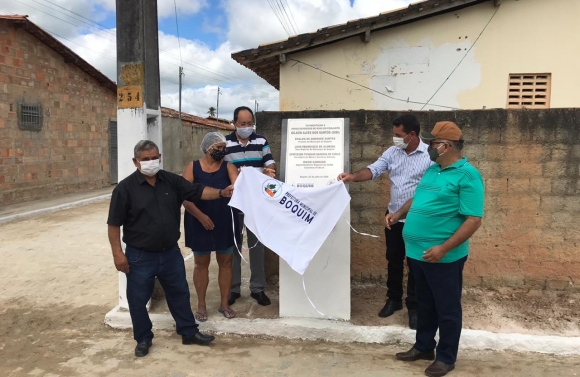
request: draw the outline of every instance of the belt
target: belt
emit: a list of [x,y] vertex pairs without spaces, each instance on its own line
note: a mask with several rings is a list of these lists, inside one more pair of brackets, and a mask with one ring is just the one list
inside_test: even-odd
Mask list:
[[178,246],[179,245],[175,244],[169,247],[164,247],[161,249],[157,249],[153,250],[146,248],[141,247],[137,247],[132,245],[127,244],[126,246],[129,247],[143,251],[148,252],[152,252],[159,253],[166,252]]

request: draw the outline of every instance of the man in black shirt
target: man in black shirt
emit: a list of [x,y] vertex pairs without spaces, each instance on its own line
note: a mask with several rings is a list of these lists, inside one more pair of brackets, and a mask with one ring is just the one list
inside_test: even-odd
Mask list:
[[[117,270],[125,273],[127,277],[127,298],[133,326],[134,339],[138,342],[134,354],[139,357],[147,355],[153,339],[152,326],[146,307],[154,288],[155,277],[157,277],[165,293],[169,309],[176,322],[177,333],[181,335],[183,344],[207,344],[214,340],[213,336],[200,333],[190,306],[190,293],[186,278],[184,261],[177,243],[180,237],[181,206],[183,201],[213,200],[222,197],[232,197],[233,186],[220,190],[189,182],[182,177],[160,169],[160,153],[156,144],[148,140],[142,140],[135,146],[133,162],[138,170],[120,182],[113,191],[108,218],[108,234]],[[120,229],[123,225],[123,241],[127,246],[124,254],[120,240]]]

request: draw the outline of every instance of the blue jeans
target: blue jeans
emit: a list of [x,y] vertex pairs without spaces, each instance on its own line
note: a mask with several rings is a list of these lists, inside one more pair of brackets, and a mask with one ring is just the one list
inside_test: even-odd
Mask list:
[[176,323],[177,334],[188,337],[195,335],[199,331],[190,304],[190,293],[187,281],[184,260],[177,245],[165,252],[148,252],[127,245],[125,253],[128,261],[130,270],[127,274],[127,298],[133,326],[134,339],[138,342],[153,340],[152,324],[145,306],[151,297],[154,289],[155,277],[157,277],[165,293],[169,309]]
[[439,343],[437,344],[436,355],[437,360],[449,365],[456,362],[460,337],[462,328],[462,309],[461,305],[462,285],[462,273],[467,256],[452,263],[429,263],[413,259],[408,259],[412,266],[415,278],[417,307],[417,327],[415,349],[421,352],[429,352],[434,350],[436,346],[435,335],[439,328]]

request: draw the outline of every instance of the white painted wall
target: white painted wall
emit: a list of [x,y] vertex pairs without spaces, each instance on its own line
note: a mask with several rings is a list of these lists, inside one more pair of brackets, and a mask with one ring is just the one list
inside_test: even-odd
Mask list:
[[[370,87],[376,91],[385,93],[392,97],[419,102],[427,102],[429,98],[441,85],[450,73],[450,66],[455,68],[472,44],[469,40],[458,43],[447,43],[436,47],[430,39],[426,38],[419,46],[409,46],[403,40],[399,40],[401,47],[383,48],[373,63],[375,68],[370,80]],[[475,53],[472,49],[454,74],[459,78],[452,81],[453,85],[445,85],[426,109],[444,110],[444,107],[433,106],[435,104],[441,104],[449,107],[460,108],[458,94],[471,89],[475,89],[481,84],[481,66],[475,59]],[[422,105],[399,101],[377,94],[373,94],[371,108],[397,110],[420,109]]]
[[[576,91],[580,84],[580,44],[577,37],[580,33],[580,0],[504,0],[497,13],[479,40],[475,42],[497,9],[492,1],[389,29],[373,32],[369,43],[363,43],[358,36],[303,52],[287,55],[288,61],[280,66],[280,107],[281,111],[304,110],[356,110],[360,109],[379,110],[417,110],[424,106],[406,101],[425,102],[444,84],[431,103],[460,109],[506,108],[509,74],[534,73],[552,73],[551,107],[580,107],[580,99]],[[376,93],[352,83],[338,79],[291,60],[297,59],[380,92]],[[446,80],[462,58],[463,62],[446,83]],[[444,109],[431,105],[425,109]],[[402,100],[389,99],[386,95]]]

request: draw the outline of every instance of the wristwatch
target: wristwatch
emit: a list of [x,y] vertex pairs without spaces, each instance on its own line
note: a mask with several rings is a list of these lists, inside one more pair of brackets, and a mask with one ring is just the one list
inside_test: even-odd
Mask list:
[[220,198],[223,198],[222,191],[222,189],[220,189],[218,193],[218,194]]

